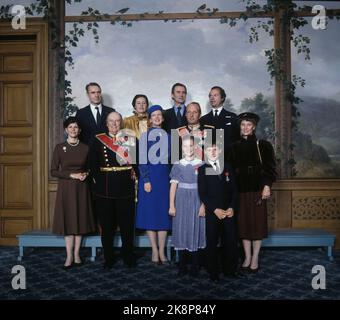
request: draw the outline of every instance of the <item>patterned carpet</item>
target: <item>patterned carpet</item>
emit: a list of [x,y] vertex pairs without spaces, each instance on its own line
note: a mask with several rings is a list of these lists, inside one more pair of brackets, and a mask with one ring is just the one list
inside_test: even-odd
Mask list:
[[[214,299],[218,300],[237,299],[335,299],[340,299],[340,251],[335,252],[335,258],[333,262],[329,262],[324,251],[320,249],[274,249],[264,248],[261,257],[261,270],[256,274],[252,274],[240,279],[233,279],[222,277],[220,283],[211,283],[203,269],[197,279],[187,276],[178,279],[176,265],[164,266],[156,266],[150,263],[151,250],[137,250],[138,260],[138,267],[133,269],[127,269],[119,259],[111,271],[103,271],[102,266],[102,257],[97,258],[96,262],[86,262],[83,266],[65,271],[62,267],[64,260],[64,249],[40,248],[28,252],[20,264],[16,259],[19,250],[14,247],[0,247],[0,300],[53,299],[107,299],[122,300],[161,299],[165,300],[174,299]],[[22,264],[26,270],[26,290],[12,290],[11,281],[14,276],[11,272],[12,266]],[[311,271],[314,265],[324,265],[326,272],[326,290],[314,290],[311,285],[313,275]],[[83,257],[91,255],[88,249],[83,249],[82,253]]]

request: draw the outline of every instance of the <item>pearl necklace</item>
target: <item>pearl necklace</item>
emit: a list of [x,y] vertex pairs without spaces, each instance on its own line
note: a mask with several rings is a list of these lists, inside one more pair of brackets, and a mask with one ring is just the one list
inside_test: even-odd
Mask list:
[[77,146],[79,144],[80,140],[78,139],[77,138],[77,142],[73,144],[68,141],[68,139],[66,140],[69,145],[73,147]]

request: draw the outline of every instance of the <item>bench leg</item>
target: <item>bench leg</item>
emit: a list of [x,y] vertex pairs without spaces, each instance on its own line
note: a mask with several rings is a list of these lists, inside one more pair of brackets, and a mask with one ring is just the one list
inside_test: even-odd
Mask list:
[[328,257],[330,261],[333,261],[334,259],[332,253],[332,246],[328,246]]
[[19,255],[17,259],[18,261],[22,261],[22,259],[24,252],[23,246],[19,246]]
[[95,261],[96,257],[96,247],[91,247],[91,256],[90,261],[93,262]]

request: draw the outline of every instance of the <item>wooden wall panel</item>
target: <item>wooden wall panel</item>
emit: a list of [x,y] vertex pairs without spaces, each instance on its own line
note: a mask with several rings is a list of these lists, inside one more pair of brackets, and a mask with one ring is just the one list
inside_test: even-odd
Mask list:
[[0,154],[14,155],[17,154],[29,154],[33,153],[33,145],[32,136],[17,136],[4,135],[0,136]]
[[3,72],[9,73],[14,72],[33,72],[33,56],[30,52],[26,54],[22,53],[20,54],[15,54],[9,55],[7,54],[3,56]]
[[3,187],[4,191],[3,200],[3,209],[19,208],[30,209],[33,207],[33,195],[32,164],[26,165],[4,165],[3,174]]
[[54,215],[54,210],[56,198],[57,192],[57,187],[58,183],[56,181],[49,183],[49,223],[50,228],[48,229],[51,229],[53,221]]
[[32,82],[24,82],[22,83],[18,82],[16,83],[4,83],[3,86],[4,97],[3,110],[3,126],[31,126],[33,117],[32,103],[33,99],[32,94]]
[[16,235],[23,233],[32,229],[32,218],[28,218],[22,217],[23,218],[17,217],[15,218],[2,218],[1,221],[1,237],[4,238],[16,238]]

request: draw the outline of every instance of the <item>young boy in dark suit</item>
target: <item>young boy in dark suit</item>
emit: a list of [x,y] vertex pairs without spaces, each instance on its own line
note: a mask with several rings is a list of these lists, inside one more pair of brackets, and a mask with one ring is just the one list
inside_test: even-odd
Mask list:
[[204,203],[206,210],[206,232],[207,242],[206,251],[208,264],[207,266],[210,278],[213,282],[218,282],[220,269],[218,254],[218,244],[220,240],[222,246],[221,263],[223,273],[227,276],[238,277],[238,260],[237,231],[235,213],[238,203],[238,198],[234,174],[230,165],[220,159],[221,149],[214,143],[205,145],[205,149],[206,163],[199,168],[198,173],[198,188],[200,199]]

